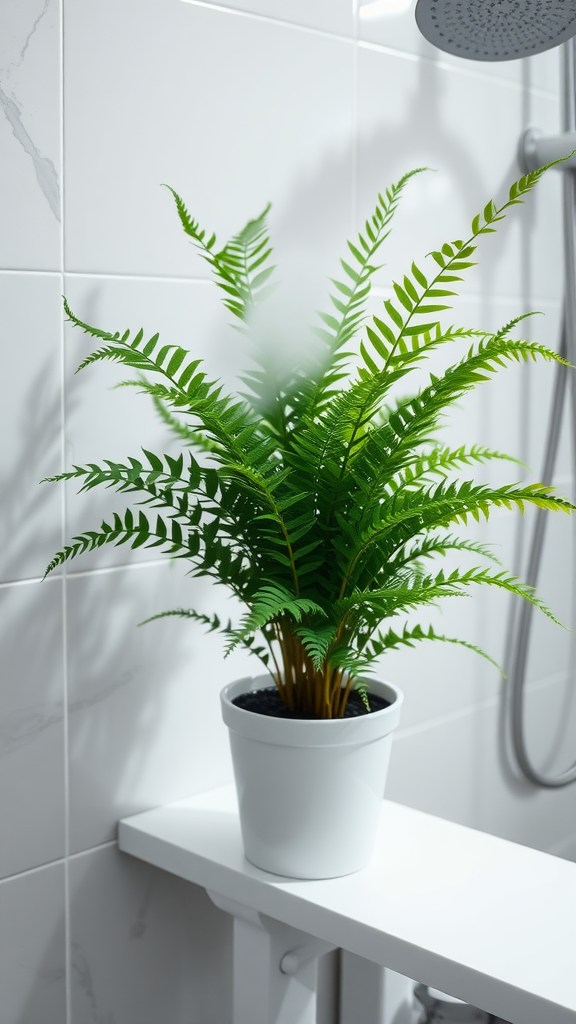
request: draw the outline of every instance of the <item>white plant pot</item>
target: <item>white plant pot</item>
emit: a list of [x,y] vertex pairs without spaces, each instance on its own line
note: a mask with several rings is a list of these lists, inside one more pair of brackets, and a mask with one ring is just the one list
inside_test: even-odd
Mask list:
[[391,749],[392,734],[398,723],[403,694],[389,683],[369,681],[369,690],[391,702],[389,707],[366,715],[337,720],[305,720],[276,718],[241,709],[232,703],[233,699],[249,691],[271,686],[271,676],[253,678],[245,678],[227,686],[220,692],[223,718],[229,729],[244,848],[247,859],[260,868],[284,876],[309,879],[334,877],[358,871],[367,864],[373,853]]

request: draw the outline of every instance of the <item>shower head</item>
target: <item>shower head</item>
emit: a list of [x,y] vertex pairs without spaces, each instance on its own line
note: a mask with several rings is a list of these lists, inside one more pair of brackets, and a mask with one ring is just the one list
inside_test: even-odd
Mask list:
[[418,0],[415,14],[418,27],[427,40],[443,51],[469,59],[483,61],[503,61],[517,59],[539,53],[565,42],[576,34],[576,0]]

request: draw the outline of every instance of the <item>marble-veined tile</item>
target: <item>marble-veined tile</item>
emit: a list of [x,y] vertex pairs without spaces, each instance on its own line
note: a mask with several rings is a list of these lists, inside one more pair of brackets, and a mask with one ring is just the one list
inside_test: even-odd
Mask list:
[[65,943],[65,910],[64,865],[56,864],[0,883],[0,986],[3,1024],[62,1024],[66,1020]]
[[181,1024],[197,1021],[203,1024],[227,1024],[231,1019],[231,965],[232,946],[231,919],[212,904],[204,891],[196,886],[117,851],[114,845],[72,859],[70,865],[72,1018],[75,1024],[91,1024],[95,1021],[117,1021],[123,1024],[156,1024],[160,1021]]
[[223,242],[272,201],[271,225],[274,243],[281,249],[296,252],[307,272],[323,275],[331,270],[335,244],[348,230],[350,221],[353,47],[347,40],[309,33],[272,21],[247,18],[185,3],[125,0],[121,5],[108,0],[98,6],[67,4],[66,104],[66,236],[67,270],[108,273],[207,276],[207,266],[193,253],[175,219],[173,200],[160,183],[167,182],[182,195],[192,215]]
[[144,619],[169,609],[191,608],[237,622],[241,613],[221,588],[185,575],[188,566],[177,561],[74,577],[68,580],[70,819],[71,850],[80,851],[115,837],[118,818],[229,782],[231,774],[227,732],[220,718],[219,689],[231,680],[261,673],[260,662],[239,651],[224,660],[224,637],[218,633],[206,633],[201,625],[173,616],[138,627]]
[[0,267],[55,270],[60,267],[60,231],[61,209],[60,184],[60,14],[58,0],[7,0],[0,11],[0,163],[2,167],[2,189],[0,197]]
[[[214,6],[267,17],[314,29],[351,37],[353,30],[353,0],[221,0],[207,0],[202,6],[214,5]],[[193,3],[195,0],[186,0]]]
[[9,375],[10,387],[6,387],[0,410],[0,430],[4,440],[0,453],[0,535],[4,538],[0,549],[0,582],[41,576],[61,538],[61,491],[59,485],[39,484],[42,478],[59,472],[61,468],[61,281],[58,275],[4,274],[0,273],[0,305],[2,324],[0,348],[5,373]]
[[45,582],[0,587],[0,648],[2,652],[2,684],[0,689],[0,817],[2,824],[0,843],[0,877],[20,872],[63,856],[65,804],[64,777],[64,701],[63,635],[61,578]]

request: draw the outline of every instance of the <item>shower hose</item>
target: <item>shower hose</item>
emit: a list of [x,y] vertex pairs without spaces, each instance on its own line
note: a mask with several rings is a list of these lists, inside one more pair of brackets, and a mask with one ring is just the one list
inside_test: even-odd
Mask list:
[[[524,727],[525,679],[532,619],[533,605],[525,600],[519,610],[512,647],[512,665],[510,673],[510,698],[512,742],[518,765],[526,778],[538,787],[559,788],[576,781],[576,762],[558,775],[549,775],[535,768],[528,753]],[[564,263],[565,267],[564,297],[560,347],[560,354],[569,364],[576,365],[576,170],[563,170]],[[568,372],[570,373],[571,425],[573,456],[576,452],[576,372],[566,365],[557,363],[552,403],[541,481],[551,486],[559,444],[563,412],[567,395]],[[563,45],[564,92],[563,101],[563,128],[566,133],[576,130],[576,92],[574,40]],[[525,578],[528,585],[535,588],[537,584],[544,543],[547,520],[546,509],[537,509],[534,530]]]

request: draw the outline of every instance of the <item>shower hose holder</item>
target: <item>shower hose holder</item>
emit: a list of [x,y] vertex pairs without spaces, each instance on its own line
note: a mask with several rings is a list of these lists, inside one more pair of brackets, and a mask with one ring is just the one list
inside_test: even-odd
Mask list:
[[557,160],[565,160],[558,169],[565,170],[576,170],[576,132],[564,132],[554,135],[547,135],[537,127],[530,127],[523,134],[520,140],[519,151],[519,161],[525,171],[530,172]]

